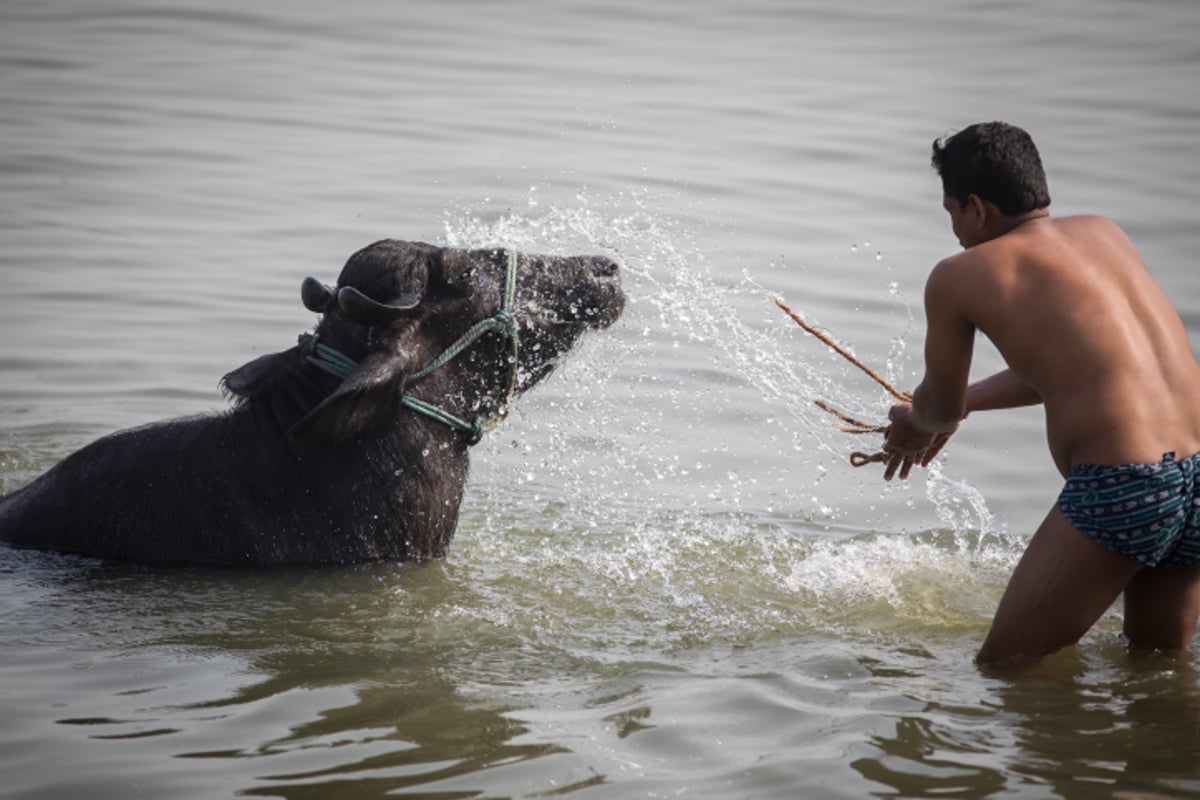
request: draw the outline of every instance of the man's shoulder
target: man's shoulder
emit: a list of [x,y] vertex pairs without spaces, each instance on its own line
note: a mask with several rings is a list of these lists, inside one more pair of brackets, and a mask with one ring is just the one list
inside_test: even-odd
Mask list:
[[1110,218],[1096,214],[1080,214],[1063,217],[1056,217],[1052,220],[1057,227],[1064,228],[1101,229],[1119,231],[1120,227]]
[[993,261],[991,250],[983,245],[978,245],[943,257],[934,267],[931,273],[931,277],[937,276],[941,280],[952,280],[962,276],[966,273],[985,266]]
[[1064,216],[1056,216],[1052,218],[1055,222],[1067,223],[1088,224],[1101,223],[1109,225],[1116,225],[1111,219],[1103,215],[1091,213],[1083,213]]
[[958,293],[966,291],[972,294],[978,291],[986,292],[998,282],[1004,282],[1013,265],[1021,260],[1022,247],[1016,243],[1001,241],[1006,237],[1000,237],[946,256],[939,261],[930,272],[926,286],[939,291]]
[[952,295],[959,296],[964,291],[980,285],[982,278],[985,283],[984,273],[989,269],[990,260],[986,255],[978,252],[978,248],[971,248],[942,258],[933,268],[927,277],[926,288],[927,295],[940,295],[944,299]]

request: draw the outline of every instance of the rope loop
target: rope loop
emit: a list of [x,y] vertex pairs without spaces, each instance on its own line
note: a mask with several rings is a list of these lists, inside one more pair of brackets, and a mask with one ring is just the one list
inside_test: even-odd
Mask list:
[[853,467],[861,467],[871,463],[885,463],[888,459],[887,454],[882,451],[870,454],[856,451],[849,454],[849,460]]
[[[477,323],[425,367],[409,376],[406,387],[421,380],[444,366],[489,332],[496,332],[507,336],[511,344],[508,360],[508,377],[505,396],[490,418],[481,415],[469,422],[439,407],[405,394],[400,398],[403,406],[466,434],[468,446],[477,444],[505,413],[505,406],[516,389],[518,375],[519,341],[519,326],[514,311],[518,254],[510,249],[507,253],[507,263],[501,307],[495,314]],[[316,334],[306,333],[299,336],[299,343],[310,363],[328,373],[344,379],[358,367],[357,363],[337,350],[319,343]]]

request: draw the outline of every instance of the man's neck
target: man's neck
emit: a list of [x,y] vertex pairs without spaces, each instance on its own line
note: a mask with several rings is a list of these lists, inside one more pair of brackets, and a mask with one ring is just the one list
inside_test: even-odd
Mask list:
[[998,226],[999,229],[993,238],[1009,233],[1018,228],[1034,222],[1049,218],[1050,214],[1047,208],[1037,209],[1018,215],[1005,218],[1002,224]]

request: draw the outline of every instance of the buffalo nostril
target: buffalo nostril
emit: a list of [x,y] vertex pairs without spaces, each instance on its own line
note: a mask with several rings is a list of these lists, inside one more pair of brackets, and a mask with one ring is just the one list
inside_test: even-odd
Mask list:
[[601,256],[590,257],[589,263],[589,267],[594,275],[598,277],[611,277],[616,275],[619,270],[618,264],[611,259]]

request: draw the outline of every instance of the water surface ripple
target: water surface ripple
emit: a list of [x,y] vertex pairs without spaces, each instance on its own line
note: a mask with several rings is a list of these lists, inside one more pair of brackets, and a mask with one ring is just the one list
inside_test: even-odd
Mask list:
[[[690,797],[1199,797],[1197,652],[1140,657],[1125,652],[1116,611],[1036,676],[982,674],[970,663],[1014,562],[1058,490],[1036,410],[973,418],[932,471],[900,487],[845,462],[851,442],[810,401],[820,396],[866,418],[884,413],[887,395],[778,313],[774,292],[903,387],[919,379],[923,275],[954,246],[927,159],[931,139],[975,120],[1006,119],[1031,129],[1047,163],[1056,213],[1104,212],[1126,226],[1200,343],[1200,287],[1194,272],[1200,129],[1200,5],[1169,0],[895,4],[704,0],[658,4],[352,0],[338,4],[16,0],[0,5],[0,265],[7,300],[0,321],[0,491],[12,491],[96,436],[158,418],[221,410],[218,377],[251,358],[287,347],[314,322],[297,297],[305,274],[331,281],[348,253],[379,237],[612,256],[622,262],[630,304],[618,326],[590,339],[479,448],[451,555],[436,564],[244,571],[145,568],[5,549],[0,555],[0,757],[5,797]],[[979,346],[977,375],[1000,365],[987,343]]]

